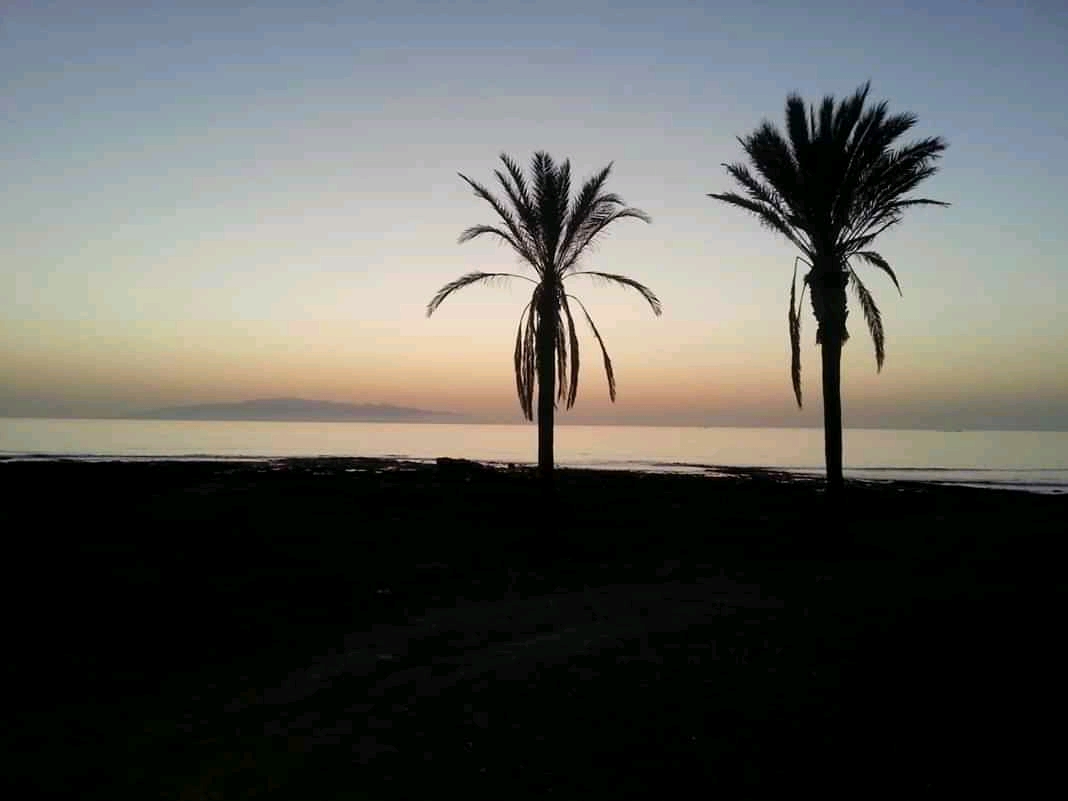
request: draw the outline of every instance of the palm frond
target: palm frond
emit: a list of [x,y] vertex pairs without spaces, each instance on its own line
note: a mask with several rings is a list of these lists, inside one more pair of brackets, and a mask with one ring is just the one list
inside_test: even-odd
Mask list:
[[617,207],[610,211],[595,212],[589,216],[585,222],[581,224],[575,238],[570,244],[566,259],[557,266],[558,274],[562,276],[566,273],[573,270],[582,254],[587,250],[602,231],[609,225],[622,219],[635,218],[650,224],[651,219],[646,213],[639,209],[627,207],[622,209]]
[[560,304],[567,321],[569,336],[569,345],[571,353],[571,371],[566,400],[566,408],[571,409],[577,397],[580,359],[579,354],[579,342],[575,324],[569,306],[566,293],[562,293]]
[[[513,214],[506,208],[504,204],[483,186],[461,174],[459,174],[462,179],[467,182],[477,196],[489,203],[504,223],[508,230],[520,256],[540,272],[540,268],[536,254],[531,249]],[[461,234],[461,242],[466,241]]]
[[805,180],[805,201],[808,212],[808,234],[821,250],[828,248],[837,238],[840,214],[837,210],[852,205],[844,190],[850,170],[855,169],[850,139],[863,112],[863,104],[868,92],[868,85],[864,84],[850,97],[836,104],[833,95],[824,97],[819,110],[818,123],[815,108],[812,109],[812,143],[801,171]]
[[640,293],[649,304],[657,317],[662,314],[662,306],[660,301],[651,289],[636,281],[625,276],[597,271],[572,271],[569,276],[587,275],[633,289]]
[[709,197],[719,200],[746,210],[757,216],[760,223],[786,237],[800,248],[805,247],[788,224],[785,217],[781,211],[771,204],[750,199],[733,192],[725,193],[708,193]]
[[[842,147],[845,153],[844,167],[839,179],[839,184],[830,210],[832,231],[841,231],[850,224],[849,216],[855,205],[857,196],[857,188],[873,162],[893,138],[889,137],[886,123],[887,103],[881,102],[854,120],[851,140],[842,139]],[[866,95],[868,85],[862,87]],[[843,124],[848,120],[843,117]],[[853,119],[852,113],[848,119]]]
[[565,400],[566,394],[569,347],[567,346],[569,341],[566,325],[566,319],[562,313],[558,302],[553,305],[554,321],[555,328],[554,347],[556,352],[557,372],[556,384],[557,388],[557,397],[553,404]]
[[740,141],[744,150],[765,182],[765,186],[774,188],[782,206],[791,210],[796,214],[804,209],[804,200],[798,166],[788,143],[770,123],[764,122],[754,133]]
[[791,210],[781,192],[773,185],[760,182],[744,164],[724,164],[726,172],[745,189],[751,200],[763,205],[770,206],[785,223],[791,224]]
[[505,167],[507,175],[495,170],[498,180],[504,188],[516,210],[525,237],[530,249],[544,265],[548,254],[544,253],[543,241],[538,210],[532,197],[528,183],[517,162],[506,154],[502,153],[500,157]]
[[754,177],[743,164],[724,164],[728,174],[744,188],[749,197],[742,196],[735,192],[717,193],[710,193],[709,197],[734,205],[754,213],[762,224],[784,236],[807,255],[812,257],[812,249],[804,238],[812,239],[806,219],[798,213],[797,209],[788,208],[783,198],[775,187],[763,184]]
[[485,234],[496,236],[511,246],[517,253],[522,254],[523,247],[507,232],[500,229],[499,227],[487,225],[476,225],[468,228],[463,231],[458,239],[459,244],[465,243]]
[[874,343],[877,366],[877,371],[881,371],[885,356],[884,330],[881,319],[881,314],[872,296],[854,271],[850,268],[850,283],[862,308],[863,313]]
[[850,136],[861,117],[864,109],[864,104],[870,89],[870,81],[868,81],[857,89],[852,97],[840,103],[834,115],[832,137],[837,146],[845,150]]
[[860,251],[853,254],[855,256],[887,273],[898,290],[899,294],[903,296],[897,277],[890,265],[879,253],[872,251]]
[[464,275],[448,283],[439,290],[428,304],[426,312],[429,318],[447,297],[458,290],[475,283],[484,282],[491,283],[495,281],[504,282],[513,279],[518,279],[533,282],[529,277],[508,273],[495,273],[473,272]]
[[571,167],[569,159],[565,159],[557,168],[554,177],[554,203],[552,207],[553,221],[552,240],[546,244],[551,244],[552,248],[549,252],[555,261],[558,255],[560,240],[565,231],[569,208],[571,201]]
[[538,294],[535,290],[524,334],[524,396],[521,402],[525,406],[528,421],[533,419],[534,388],[536,384],[537,368],[537,350],[536,346],[538,321],[536,314]]
[[[848,222],[842,226],[839,241],[856,240],[876,229],[888,227],[900,220],[903,209],[916,205],[950,205],[944,202],[925,198],[909,198],[905,196],[920,183],[937,172],[935,163],[947,146],[942,138],[934,137],[915,142],[895,151],[888,149],[892,141],[915,123],[915,117],[911,115],[899,115],[886,121],[883,128],[870,137],[872,143],[864,158],[864,163],[852,191]],[[863,249],[867,244],[855,245],[855,249]]]
[[538,152],[533,156],[532,171],[534,179],[534,206],[537,210],[540,238],[547,269],[551,269],[550,264],[555,258],[564,223],[570,191],[570,163],[566,160],[558,166],[547,152]]
[[616,395],[616,383],[611,361],[602,338],[588,311],[580,299],[573,295],[568,294],[566,297],[573,299],[578,303],[600,347],[604,362],[604,366],[609,387],[610,400],[615,403]]
[[900,223],[904,217],[895,211],[888,209],[886,214],[880,216],[878,220],[879,225],[862,234],[837,243],[837,250],[847,258],[854,253],[867,247],[874,242],[876,238],[891,227]]
[[798,406],[802,408],[800,345],[801,326],[800,317],[800,309],[807,281],[803,281],[803,285],[800,299],[796,295],[796,283],[797,263],[801,257],[796,257],[791,285],[788,316],[789,333],[791,352],[791,379]]
[[514,365],[517,393],[524,416],[528,421],[533,419],[533,398],[534,376],[533,345],[533,320],[532,303],[528,302],[521,313],[517,333],[514,354]]
[[823,145],[829,144],[829,136],[833,129],[833,117],[835,108],[835,104],[833,95],[826,95],[822,100],[819,112],[819,125],[813,137],[814,140],[820,140]]
[[567,220],[557,256],[558,265],[566,263],[574,242],[579,231],[587,222],[596,207],[605,203],[606,199],[609,203],[617,198],[613,195],[601,195],[601,190],[611,171],[613,165],[611,161],[606,167],[586,181],[579,193],[575,198],[569,210]]
[[[937,172],[937,166],[933,163],[937,156],[911,152],[904,157],[897,153],[884,153],[861,175],[855,193],[854,204],[851,210],[854,218],[852,228],[860,231],[873,224],[869,218],[910,199],[906,195],[920,183]],[[928,201],[937,205],[938,201]]]
[[509,175],[504,174],[499,170],[493,171],[511,203],[518,220],[517,227],[521,235],[524,248],[538,260],[542,259],[543,255],[540,250],[540,236],[538,230],[537,214],[530,204],[525,186],[517,186]]
[[803,99],[798,94],[790,94],[787,99],[786,110],[787,129],[793,156],[799,167],[807,162],[808,152],[811,142],[806,117],[806,111]]
[[[495,170],[499,180],[509,194],[514,197],[513,203],[519,211],[523,212],[521,216],[526,224],[528,216],[531,222],[536,222],[536,218],[532,216],[534,208],[526,180],[517,162],[503,152],[499,157],[506,168],[508,179]],[[527,232],[534,235],[533,229]]]

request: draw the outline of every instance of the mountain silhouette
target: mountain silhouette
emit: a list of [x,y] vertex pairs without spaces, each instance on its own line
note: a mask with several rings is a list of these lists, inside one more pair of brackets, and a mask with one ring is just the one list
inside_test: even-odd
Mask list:
[[433,411],[380,404],[351,404],[295,398],[271,398],[239,402],[177,406],[144,411],[127,415],[131,419],[238,421],[377,422],[400,422],[461,421],[466,417],[457,413]]

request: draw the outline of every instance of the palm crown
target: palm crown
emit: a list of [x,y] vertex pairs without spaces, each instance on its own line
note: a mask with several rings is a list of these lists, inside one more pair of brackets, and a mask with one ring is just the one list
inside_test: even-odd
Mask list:
[[461,174],[477,195],[491,205],[500,220],[494,225],[474,225],[459,235],[460,244],[485,234],[503,240],[534,270],[537,280],[512,273],[471,272],[443,286],[427,305],[427,316],[431,315],[451,293],[472,284],[517,278],[534,284],[532,296],[520,315],[514,351],[514,366],[518,398],[526,419],[533,420],[533,397],[537,367],[539,332],[551,346],[558,386],[558,400],[564,400],[569,409],[577,397],[579,370],[579,343],[570,303],[574,300],[585,317],[601,349],[611,398],[615,401],[616,387],[612,364],[599,331],[582,302],[563,288],[565,279],[575,276],[588,276],[638,291],[658,316],[662,307],[654,292],[640,283],[622,275],[578,269],[579,262],[596,238],[612,223],[630,217],[650,222],[644,211],[626,206],[620,197],[603,189],[612,167],[611,163],[587,180],[573,199],[570,195],[570,161],[558,164],[544,151],[533,156],[529,182],[513,159],[501,154],[504,170],[494,170],[504,192],[504,201],[494,195],[487,188]]
[[874,343],[877,368],[881,370],[884,359],[884,332],[879,308],[852,266],[855,259],[885,271],[900,293],[900,284],[888,261],[870,247],[879,234],[901,221],[905,208],[918,205],[949,205],[939,201],[906,197],[920,182],[936,172],[935,161],[947,146],[940,137],[928,138],[894,149],[894,142],[913,127],[917,120],[913,114],[888,115],[886,102],[864,109],[870,84],[865,84],[852,96],[836,105],[832,97],[824,97],[818,113],[813,105],[807,113],[802,97],[792,93],[786,103],[786,137],[767,121],[740,142],[757,175],[741,164],[723,165],[744,191],[709,195],[752,212],[767,226],[791,241],[804,254],[796,260],[790,296],[789,323],[791,346],[791,375],[797,403],[801,405],[800,364],[800,298],[796,296],[796,261],[800,260],[808,264],[800,295],[808,286],[818,326],[817,344],[828,334],[847,339],[844,307],[839,311],[823,289],[848,283],[858,299]]

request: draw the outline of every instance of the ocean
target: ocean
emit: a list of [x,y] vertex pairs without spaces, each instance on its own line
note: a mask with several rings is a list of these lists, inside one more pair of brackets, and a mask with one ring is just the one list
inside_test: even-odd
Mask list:
[[[0,459],[259,459],[330,456],[398,458],[420,460],[449,457],[492,463],[533,464],[537,457],[536,425],[495,425],[391,423],[234,422],[0,418]],[[1068,492],[1068,432],[887,430],[847,429],[844,433],[845,477],[863,480],[908,480],[1053,493]],[[821,429],[786,428],[667,427],[559,425],[556,430],[556,462],[563,467],[714,473],[714,467],[766,467],[802,475],[820,475],[823,471],[823,435]]]

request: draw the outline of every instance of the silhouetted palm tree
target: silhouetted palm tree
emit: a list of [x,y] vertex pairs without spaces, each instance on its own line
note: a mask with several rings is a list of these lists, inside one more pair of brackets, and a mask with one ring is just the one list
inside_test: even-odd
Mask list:
[[[807,286],[817,322],[816,344],[821,345],[827,487],[835,492],[842,487],[842,434],[840,380],[841,347],[847,339],[846,284],[853,288],[874,342],[877,367],[880,371],[884,360],[884,333],[879,308],[852,266],[855,259],[884,271],[901,293],[899,282],[888,261],[870,247],[879,234],[901,221],[905,208],[917,205],[950,205],[939,201],[905,196],[922,181],[936,172],[934,164],[946,147],[944,140],[935,136],[895,148],[893,143],[915,125],[917,117],[908,113],[889,116],[886,102],[864,108],[870,84],[866,83],[851,97],[836,104],[832,96],[824,97],[818,113],[814,105],[807,112],[802,98],[792,93],[786,102],[786,138],[768,121],[740,142],[757,175],[741,164],[723,165],[746,192],[708,195],[755,213],[763,224],[789,239],[804,255],[795,258],[788,319],[792,354],[791,373],[797,403],[801,405],[800,362],[800,305]],[[796,293],[797,260],[808,266],[799,298]]]
[[650,223],[650,217],[638,209],[625,206],[620,196],[602,191],[612,167],[611,163],[587,181],[575,197],[570,198],[570,162],[556,164],[547,153],[537,152],[532,159],[529,184],[516,162],[505,154],[500,155],[506,171],[494,170],[507,201],[497,198],[483,186],[460,174],[477,196],[487,201],[501,219],[497,225],[476,225],[465,230],[458,239],[461,244],[486,233],[506,242],[535,273],[536,278],[508,273],[471,272],[443,286],[426,307],[428,318],[451,293],[471,284],[516,278],[534,283],[532,298],[521,313],[514,352],[514,366],[518,398],[526,419],[533,420],[533,396],[535,379],[539,388],[537,417],[539,474],[550,483],[553,469],[554,382],[559,381],[558,397],[571,409],[577,396],[579,372],[579,343],[569,300],[579,305],[601,348],[611,401],[615,401],[616,389],[612,364],[600,334],[581,300],[565,291],[564,280],[576,276],[589,276],[638,291],[659,316],[661,303],[651,290],[630,278],[616,274],[577,269],[582,255],[609,224],[631,217]]

